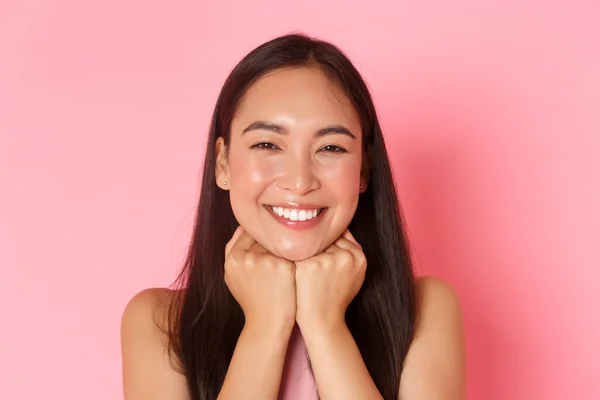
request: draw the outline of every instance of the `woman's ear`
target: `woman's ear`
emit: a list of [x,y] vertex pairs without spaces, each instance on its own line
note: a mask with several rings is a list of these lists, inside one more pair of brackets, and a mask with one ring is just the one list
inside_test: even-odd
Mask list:
[[360,188],[359,192],[364,193],[367,189],[367,187],[369,183],[370,169],[370,163],[367,159],[365,163],[364,161],[361,167],[360,180]]
[[225,143],[223,138],[219,137],[216,142],[215,151],[215,175],[216,183],[218,187],[224,190],[229,190],[229,169],[227,157],[227,151]]
[[366,190],[369,183],[371,164],[370,150],[368,151],[364,151],[362,157],[361,163],[360,180],[360,193],[364,193]]
[[360,186],[359,193],[363,193],[366,191],[368,182],[367,179],[362,176],[361,175],[360,182]]

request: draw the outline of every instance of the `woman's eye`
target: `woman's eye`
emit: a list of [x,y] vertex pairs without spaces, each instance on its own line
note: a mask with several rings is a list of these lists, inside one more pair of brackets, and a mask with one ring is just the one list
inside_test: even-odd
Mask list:
[[336,153],[341,152],[346,152],[346,150],[338,146],[334,145],[328,145],[324,147],[321,150],[328,152],[332,152]]
[[262,143],[258,143],[252,146],[252,148],[256,148],[266,150],[274,150],[278,149],[278,147],[272,143],[268,142],[260,142]]
[[[263,150],[278,150],[279,148],[274,144],[270,142],[261,142],[252,146],[252,148],[255,148]],[[347,152],[346,150],[338,146],[334,145],[328,145],[323,147],[320,151],[323,151],[333,153],[343,153]]]

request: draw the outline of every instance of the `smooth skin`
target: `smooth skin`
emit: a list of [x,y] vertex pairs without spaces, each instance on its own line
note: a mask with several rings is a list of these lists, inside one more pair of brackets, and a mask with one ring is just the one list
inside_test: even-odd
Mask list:
[[[362,136],[356,111],[342,92],[319,70],[312,68],[295,68],[272,72],[260,79],[248,90],[232,123],[228,158],[222,137],[217,140],[216,185],[229,192],[233,211],[241,226],[226,245],[225,278],[226,284],[244,311],[246,320],[218,399],[277,399],[287,347],[294,323],[298,324],[307,347],[321,399],[381,399],[344,320],[345,310],[362,285],[367,265],[362,249],[347,229],[356,209],[358,197],[369,183],[362,174]],[[459,298],[450,286],[436,277],[417,278],[417,313],[416,334],[406,358],[400,384],[400,399],[405,400],[461,400],[465,398],[466,374],[463,324]],[[166,338],[155,323],[164,328],[164,307],[172,293],[166,289],[147,289],[134,296],[125,309],[122,320],[122,351],[125,400],[188,400],[184,377],[171,368],[166,349]],[[318,205],[327,209],[320,223],[308,233],[283,226],[270,215],[267,206],[288,202]],[[256,121],[264,122],[258,129],[250,129]],[[349,134],[341,132],[330,127],[343,127]],[[324,129],[328,129],[328,135],[317,135]]]

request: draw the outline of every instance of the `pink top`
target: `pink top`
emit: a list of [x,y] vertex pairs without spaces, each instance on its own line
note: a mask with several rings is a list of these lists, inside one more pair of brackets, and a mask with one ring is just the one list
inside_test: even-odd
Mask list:
[[291,335],[288,347],[283,371],[278,400],[317,400],[317,390],[315,382],[310,373],[307,356],[306,347],[300,331],[297,325],[296,325]]

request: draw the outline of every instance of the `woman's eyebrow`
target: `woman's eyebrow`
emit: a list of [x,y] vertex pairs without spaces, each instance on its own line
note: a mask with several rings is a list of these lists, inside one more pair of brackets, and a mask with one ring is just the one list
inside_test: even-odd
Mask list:
[[[289,131],[286,127],[273,123],[265,121],[256,121],[252,123],[242,131],[242,135],[250,131],[255,130],[265,130],[273,132],[277,134],[284,135],[288,135]],[[320,129],[315,133],[315,137],[323,137],[323,136],[339,134],[345,135],[353,139],[356,139],[356,136],[347,128],[341,125],[332,125]]]

